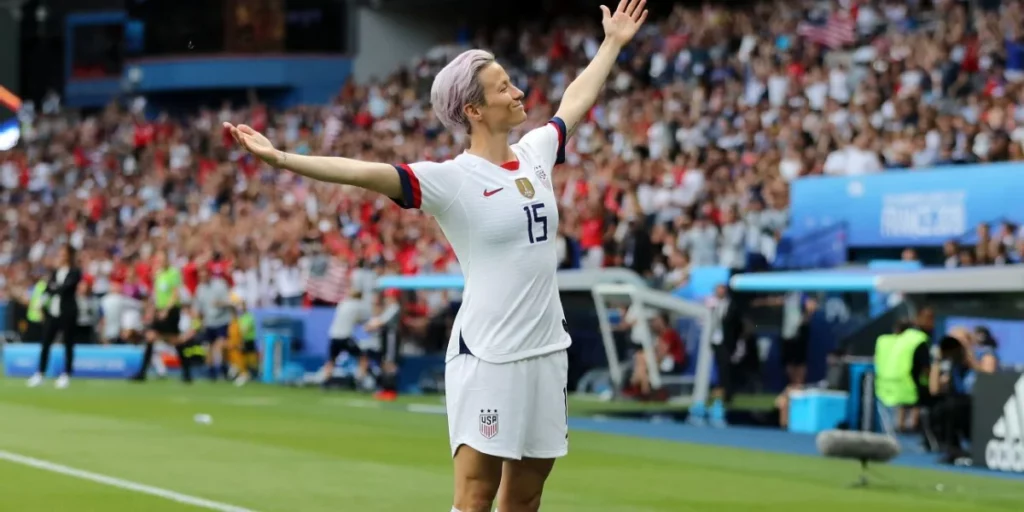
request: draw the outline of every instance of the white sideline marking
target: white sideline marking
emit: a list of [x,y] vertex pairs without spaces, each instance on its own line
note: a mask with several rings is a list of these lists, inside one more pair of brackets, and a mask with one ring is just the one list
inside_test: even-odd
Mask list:
[[172,491],[78,469],[38,459],[0,450],[0,459],[10,462],[102,484],[121,489],[137,492],[196,507],[221,512],[256,512],[250,509],[204,499],[179,493]]
[[421,404],[410,404],[406,406],[407,412],[429,414],[446,414],[447,412],[446,407],[444,406]]

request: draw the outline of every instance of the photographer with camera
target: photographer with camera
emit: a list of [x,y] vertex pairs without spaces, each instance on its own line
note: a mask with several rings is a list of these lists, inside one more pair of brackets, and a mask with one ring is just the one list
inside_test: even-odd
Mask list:
[[941,461],[948,464],[969,464],[969,456],[962,443],[971,437],[971,392],[978,373],[994,373],[997,369],[996,342],[987,328],[978,326],[973,333],[963,328],[954,328],[933,349],[933,362],[930,370],[929,389],[936,400],[930,416],[931,427],[936,436],[943,454]]

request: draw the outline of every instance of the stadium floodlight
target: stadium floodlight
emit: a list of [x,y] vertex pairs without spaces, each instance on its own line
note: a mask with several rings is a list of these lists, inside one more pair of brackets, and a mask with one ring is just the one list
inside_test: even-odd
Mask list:
[[693,326],[684,338],[697,338],[697,361],[693,376],[675,376],[663,375],[654,357],[655,344],[647,321],[637,322],[637,340],[645,350],[649,380],[654,390],[670,385],[692,386],[690,398],[684,401],[691,405],[705,403],[708,397],[713,363],[711,341],[711,329],[706,328],[712,321],[710,310],[703,305],[682,299],[665,292],[636,284],[614,283],[598,283],[592,289],[601,336],[608,359],[610,379],[617,393],[622,390],[626,369],[619,359],[615,341],[613,336],[608,306],[610,302],[625,303],[634,309],[636,318],[649,319],[651,311],[663,311],[679,317],[690,319]]

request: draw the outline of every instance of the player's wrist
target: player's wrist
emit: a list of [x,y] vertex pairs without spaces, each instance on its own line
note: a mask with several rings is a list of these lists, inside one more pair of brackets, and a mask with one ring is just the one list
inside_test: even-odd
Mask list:
[[623,49],[626,43],[615,38],[616,36],[606,35],[602,42],[601,46],[606,48],[611,51],[618,53]]
[[287,161],[288,160],[287,153],[281,150],[275,150],[274,156],[276,157],[266,163],[270,164],[275,167],[284,168]]

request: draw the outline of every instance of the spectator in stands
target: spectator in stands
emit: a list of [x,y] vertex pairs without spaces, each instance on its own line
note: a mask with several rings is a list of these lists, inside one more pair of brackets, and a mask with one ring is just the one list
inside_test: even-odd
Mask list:
[[975,252],[966,248],[960,250],[958,265],[958,267],[971,267],[975,266],[977,262]]
[[274,281],[276,285],[277,301],[279,305],[287,307],[296,307],[301,305],[304,292],[306,288],[306,276],[300,265],[300,252],[296,246],[287,250],[274,271]]
[[961,250],[957,240],[948,240],[943,244],[944,266],[946,268],[954,268],[960,266],[960,259],[959,254]]
[[631,219],[627,225],[627,232],[624,237],[622,245],[623,249],[623,265],[644,277],[651,277],[651,269],[654,255],[649,230],[639,219]]

